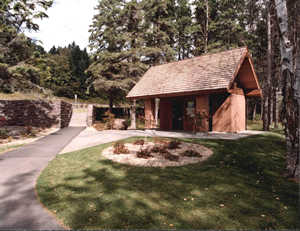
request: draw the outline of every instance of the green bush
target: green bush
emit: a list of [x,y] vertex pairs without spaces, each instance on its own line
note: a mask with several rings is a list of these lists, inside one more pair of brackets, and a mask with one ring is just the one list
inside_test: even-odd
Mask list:
[[8,130],[4,129],[0,129],[0,139],[7,139],[9,136]]

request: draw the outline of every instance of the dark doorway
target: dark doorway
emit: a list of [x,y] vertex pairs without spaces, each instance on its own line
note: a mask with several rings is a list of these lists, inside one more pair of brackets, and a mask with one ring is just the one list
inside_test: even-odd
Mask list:
[[183,130],[183,126],[184,108],[184,101],[182,100],[173,100],[172,103],[172,130]]

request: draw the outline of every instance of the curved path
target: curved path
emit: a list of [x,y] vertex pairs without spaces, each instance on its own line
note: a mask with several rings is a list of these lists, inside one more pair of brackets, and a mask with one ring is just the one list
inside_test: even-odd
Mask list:
[[83,127],[68,127],[53,133],[31,144],[22,147],[16,150],[0,155],[0,229],[11,230],[21,229],[40,230],[64,229],[42,206],[38,201],[35,194],[35,184],[38,177],[43,168],[45,168],[50,160],[54,159],[57,154],[75,137],[85,128]]

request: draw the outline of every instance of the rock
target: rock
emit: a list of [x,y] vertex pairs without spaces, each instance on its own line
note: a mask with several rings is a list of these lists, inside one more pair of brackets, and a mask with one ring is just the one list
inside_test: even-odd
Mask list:
[[113,129],[120,130],[127,130],[128,126],[128,125],[125,119],[114,119]]

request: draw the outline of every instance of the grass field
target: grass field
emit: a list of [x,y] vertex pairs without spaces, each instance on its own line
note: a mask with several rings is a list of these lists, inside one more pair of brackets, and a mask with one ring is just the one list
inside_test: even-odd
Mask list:
[[12,145],[6,144],[8,145],[1,146],[0,149],[0,155],[4,153],[18,148],[22,146],[23,146],[23,144],[17,145]]
[[[300,227],[299,210],[299,185],[282,177],[284,169],[284,153],[285,145],[282,136],[275,134],[270,134],[244,138],[237,141],[186,139],[184,141],[199,143],[213,149],[214,153],[212,157],[205,162],[181,167],[155,168],[136,167],[115,163],[101,156],[101,151],[111,143],[57,156],[42,173],[37,182],[37,189],[41,202],[51,211],[67,226],[73,229],[236,229],[295,229]],[[126,140],[132,142],[134,138]]]

